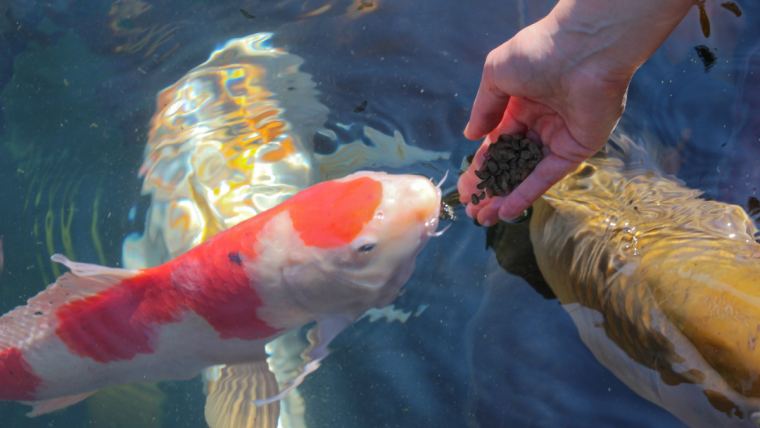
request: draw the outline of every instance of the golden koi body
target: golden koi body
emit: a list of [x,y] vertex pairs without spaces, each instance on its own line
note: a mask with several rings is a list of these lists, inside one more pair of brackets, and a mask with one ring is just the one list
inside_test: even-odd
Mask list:
[[760,245],[755,240],[756,228],[741,207],[701,199],[698,192],[651,171],[626,170],[619,159],[599,158],[586,163],[551,189],[535,205],[530,224],[531,240],[540,270],[578,328],[582,339],[598,360],[641,396],[661,406],[691,426],[753,426],[760,409],[760,347],[756,346],[760,332]]
[[[288,73],[289,80],[279,75],[297,69],[302,61],[297,57],[267,46],[270,34],[258,34],[240,39],[233,39],[212,54],[208,60],[189,72],[180,80],[160,93],[157,102],[157,111],[152,119],[145,160],[139,174],[144,178],[143,193],[150,194],[152,201],[143,242],[134,237],[126,242],[124,251],[125,263],[131,266],[168,258],[184,252],[219,232],[276,205],[314,182],[313,161],[310,137],[326,118],[327,108],[313,101],[307,106],[295,106],[287,101],[315,100],[314,84],[306,73]],[[163,248],[163,253],[157,253],[155,248]]]

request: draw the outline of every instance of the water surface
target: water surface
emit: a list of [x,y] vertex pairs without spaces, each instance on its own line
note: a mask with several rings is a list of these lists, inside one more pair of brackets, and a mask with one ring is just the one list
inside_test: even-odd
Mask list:
[[[118,266],[122,242],[129,233],[142,231],[148,199],[140,194],[139,170],[157,92],[176,81],[228,39],[265,31],[274,33],[272,44],[305,59],[301,70],[310,74],[329,113],[325,127],[334,131],[339,144],[360,138],[365,124],[389,134],[399,131],[408,143],[427,149],[452,152],[450,161],[413,166],[405,170],[434,176],[458,168],[461,158],[477,147],[461,137],[487,52],[547,11],[552,2],[427,0],[241,1],[52,1],[11,0],[0,7],[0,235],[4,235],[5,269],[0,275],[0,307],[4,312],[26,301],[62,271],[47,260],[53,252],[63,252],[77,260]],[[337,339],[333,356],[301,388],[309,406],[308,423],[313,427],[418,426],[680,426],[667,412],[638,397],[601,366],[581,343],[571,320],[555,300],[546,299],[520,278],[500,268],[486,244],[485,231],[462,219],[442,238],[430,242],[420,259],[420,264],[396,306],[413,312],[425,304],[427,309],[403,324],[362,320]],[[694,12],[634,78],[623,126],[648,147],[658,165],[714,199],[745,205],[760,183],[760,44],[758,38],[760,4],[740,1],[745,14],[740,20],[718,8],[713,11],[713,37],[703,39]],[[81,405],[31,421],[22,417],[27,408],[13,403],[0,403],[2,426],[119,426],[120,421],[176,427],[204,427],[201,382],[197,379],[136,390],[138,406],[121,405],[118,397],[100,407]],[[707,73],[694,48],[701,43],[715,50],[718,61]]]

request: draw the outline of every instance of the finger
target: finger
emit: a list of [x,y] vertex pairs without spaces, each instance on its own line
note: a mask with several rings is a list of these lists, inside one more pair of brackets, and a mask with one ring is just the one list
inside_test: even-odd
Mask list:
[[472,169],[468,169],[460,177],[457,184],[457,189],[459,193],[459,199],[462,204],[470,204],[472,200],[472,194],[478,193],[477,184],[480,180],[475,175]]
[[478,224],[485,226],[490,226],[499,221],[498,212],[500,205],[504,198],[502,197],[495,198],[489,198],[481,201],[477,204],[467,204],[466,211],[467,215],[476,220]]
[[504,92],[495,85],[492,76],[493,75],[491,61],[487,59],[477,94],[474,101],[469,121],[464,131],[465,137],[472,140],[478,139],[489,133],[497,127],[501,121],[509,101],[509,95]]
[[490,138],[486,137],[476,152],[471,163],[463,174],[460,175],[457,184],[457,189],[459,193],[460,203],[467,204],[471,202],[471,197],[473,193],[480,193],[476,186],[480,179],[475,175],[475,171],[480,168],[483,163],[487,149],[491,142]]
[[488,199],[479,201],[477,204],[469,203],[467,204],[465,210],[466,214],[472,218],[477,220],[477,216],[480,211],[489,204],[490,201]]
[[489,227],[499,221],[498,213],[503,205],[505,198],[503,197],[492,197],[485,201],[484,205],[477,213],[475,217],[477,219],[478,223],[484,226]]
[[531,204],[548,190],[553,185],[560,180],[566,175],[576,169],[580,162],[571,161],[560,157],[554,154],[550,154],[540,162],[532,173],[505,198],[498,211],[498,217],[505,220],[510,220],[519,217]]

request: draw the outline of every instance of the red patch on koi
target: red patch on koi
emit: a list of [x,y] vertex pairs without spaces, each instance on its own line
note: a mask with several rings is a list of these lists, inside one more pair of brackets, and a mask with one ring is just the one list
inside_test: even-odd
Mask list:
[[192,311],[206,320],[219,334],[221,338],[255,339],[272,336],[277,331],[256,316],[261,301],[246,273],[243,264],[230,259],[229,254],[234,253],[243,260],[257,257],[252,250],[258,231],[270,216],[262,214],[218,235],[185,254],[163,265],[142,272],[96,295],[68,303],[57,310],[58,324],[56,333],[72,352],[102,363],[131,359],[137,355],[155,352],[156,339],[161,325],[179,321],[185,312]]
[[40,378],[34,373],[28,363],[25,359],[20,349],[16,348],[8,348],[0,352],[0,400],[33,400],[37,389],[42,382]]
[[307,192],[300,193],[292,197],[293,204],[288,207],[294,227],[306,245],[324,248],[336,247],[350,242],[357,237],[364,227],[372,218],[382,199],[382,183],[369,177],[360,177],[349,181],[332,181],[324,182],[314,186]]
[[56,333],[71,351],[81,356],[89,357],[98,362],[105,363],[110,361],[130,359],[139,353],[152,353],[158,325],[179,320],[180,314],[175,301],[170,298],[165,300],[164,304],[160,304],[164,288],[154,275],[148,271],[144,273],[124,281],[105,291],[93,296],[71,302],[63,306],[57,311],[58,323]]
[[[171,281],[183,290],[184,299],[188,307],[207,321],[219,334],[222,339],[234,338],[251,340],[270,336],[278,331],[257,317],[257,310],[262,303],[245,271],[244,260],[256,258],[252,251],[229,251],[230,246],[220,242],[221,245],[207,246],[193,258],[189,257],[179,261],[179,265],[173,270]],[[222,240],[235,243],[236,235],[230,235]],[[235,254],[231,259],[230,254]]]

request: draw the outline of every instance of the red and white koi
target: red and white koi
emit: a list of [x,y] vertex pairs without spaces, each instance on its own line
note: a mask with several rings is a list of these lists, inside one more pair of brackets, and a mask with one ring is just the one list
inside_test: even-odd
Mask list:
[[191,378],[210,365],[262,360],[266,357],[264,345],[276,335],[315,320],[319,345],[312,349],[309,363],[292,383],[273,399],[279,399],[312,371],[327,354],[327,343],[367,309],[389,304],[412,273],[416,256],[437,228],[440,205],[440,188],[423,176],[359,172],[340,179],[320,183],[298,193],[281,204],[235,226],[162,265],[142,270],[126,270],[73,262],[58,254],[51,258],[71,269],[53,284],[23,305],[0,318],[0,399],[22,401],[34,405],[33,416],[73,404],[105,386],[132,382]]

